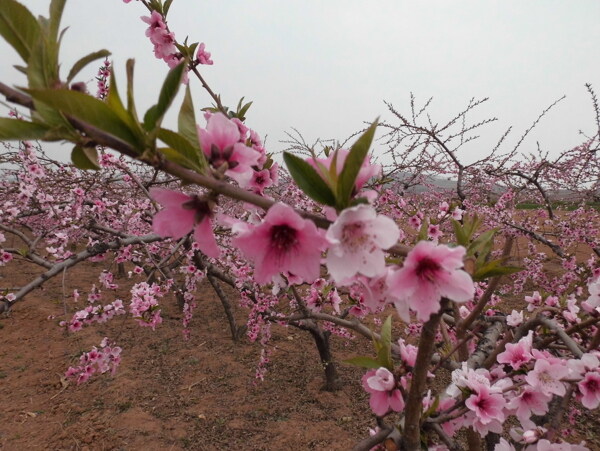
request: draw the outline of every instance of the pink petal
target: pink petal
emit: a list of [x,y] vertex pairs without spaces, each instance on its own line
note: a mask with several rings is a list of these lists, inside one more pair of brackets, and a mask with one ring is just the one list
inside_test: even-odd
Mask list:
[[214,258],[218,258],[220,255],[220,251],[217,245],[213,231],[210,219],[206,216],[200,223],[196,225],[194,232],[194,239],[198,244],[203,253],[210,257]]

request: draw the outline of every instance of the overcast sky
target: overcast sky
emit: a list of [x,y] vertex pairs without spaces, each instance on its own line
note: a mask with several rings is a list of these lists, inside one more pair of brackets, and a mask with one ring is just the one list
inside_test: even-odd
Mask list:
[[[214,61],[214,66],[200,66],[207,80],[227,105],[234,106],[242,95],[254,102],[246,123],[267,138],[269,152],[282,151],[285,132],[296,126],[309,142],[319,137],[343,139],[377,116],[389,119],[383,100],[391,101],[398,110],[408,112],[410,91],[421,101],[434,96],[431,112],[435,121],[443,122],[459,112],[471,98],[491,97],[474,119],[495,116],[500,119],[498,125],[480,131],[484,139],[466,150],[473,158],[491,145],[508,125],[514,125],[513,144],[544,108],[565,93],[567,97],[548,116],[522,149],[534,149],[536,141],[555,154],[582,141],[577,131],[594,132],[594,114],[584,83],[592,83],[600,95],[600,26],[600,2],[596,0],[523,0],[419,1],[397,0],[258,1],[174,0],[167,22],[179,41],[189,36],[191,42],[204,42]],[[136,58],[136,95],[139,112],[154,104],[168,67],[153,56],[152,46],[144,34],[146,26],[138,17],[148,14],[139,2],[124,3],[120,0],[69,0],[62,26],[70,26],[63,43],[63,74],[83,54],[103,48],[111,50],[120,85],[124,87],[123,69],[127,58]],[[20,84],[24,78],[10,67],[19,63],[18,56],[2,41],[0,45],[0,81]],[[196,107],[208,106],[211,101],[194,79],[191,85]],[[47,14],[48,0],[20,0],[36,14]],[[97,65],[81,76],[81,80],[92,80]]]

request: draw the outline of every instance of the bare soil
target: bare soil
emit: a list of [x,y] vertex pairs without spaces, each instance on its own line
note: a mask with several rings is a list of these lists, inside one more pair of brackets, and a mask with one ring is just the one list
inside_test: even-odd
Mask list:
[[[56,278],[15,306],[8,318],[0,319],[0,448],[4,450],[46,449],[51,450],[219,450],[348,449],[368,434],[368,427],[373,426],[367,395],[360,386],[361,369],[339,364],[343,385],[339,393],[322,392],[323,374],[316,349],[310,336],[300,330],[274,327],[272,364],[264,382],[254,379],[260,348],[244,339],[236,343],[232,341],[221,304],[208,286],[204,287],[192,325],[191,339],[185,342],[182,337],[181,315],[173,298],[162,298],[164,323],[154,331],[138,326],[131,318],[118,317],[106,324],[90,326],[79,332],[67,334],[57,323],[85,305],[84,294],[77,304],[64,296],[76,288],[85,293],[97,279],[102,267],[98,263],[71,269],[65,279],[64,292],[61,277]],[[77,364],[79,354],[98,345],[106,335],[123,348],[123,359],[116,376],[100,375],[81,385],[60,382],[66,369]],[[370,354],[368,344],[333,339],[333,350],[338,361],[360,352]],[[7,274],[7,266],[0,269],[0,287],[18,286],[38,271],[23,263],[20,274]],[[105,293],[104,303],[119,297],[127,304],[130,281],[121,279],[122,287],[115,293]],[[242,325],[244,312],[238,312]]]

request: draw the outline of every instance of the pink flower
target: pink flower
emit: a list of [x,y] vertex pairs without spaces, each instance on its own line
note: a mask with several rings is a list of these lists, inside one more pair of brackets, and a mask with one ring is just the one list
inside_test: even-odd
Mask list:
[[383,215],[377,215],[372,206],[362,204],[343,211],[337,219],[328,229],[326,237],[331,244],[327,256],[327,267],[333,279],[339,283],[359,273],[368,277],[374,277],[385,273],[385,256],[382,249],[387,249],[395,244],[399,236],[399,229],[393,220]]
[[438,245],[425,241],[420,241],[408,254],[402,268],[391,275],[388,284],[390,288],[390,294],[401,317],[406,321],[408,320],[408,308],[415,311],[419,320],[426,321],[431,315],[439,310],[441,297],[445,297],[459,303],[466,302],[473,298],[475,289],[471,277],[464,271],[460,269],[463,265],[463,258],[466,252],[463,247],[451,248],[445,245]]
[[581,402],[585,407],[589,409],[593,409],[597,408],[600,404],[600,373],[596,372],[587,372],[583,380],[578,383],[578,388],[582,395]]
[[531,353],[532,342],[533,338],[532,331],[525,337],[523,337],[517,344],[507,343],[505,351],[497,356],[497,362],[505,364],[510,364],[513,369],[516,370],[524,364],[529,362],[533,357]]
[[514,410],[517,417],[520,421],[523,427],[530,428],[535,425],[529,419],[532,414],[541,415],[545,414],[548,410],[548,404],[553,397],[531,387],[525,387],[519,396],[513,398],[508,402],[507,409]]
[[528,384],[538,389],[547,395],[555,394],[562,397],[566,392],[565,385],[559,380],[562,378],[567,376],[569,372],[568,368],[560,363],[550,363],[549,361],[542,359],[538,359],[535,364],[534,370],[529,372],[525,378]]
[[201,42],[198,48],[196,58],[199,63],[199,64],[208,65],[213,65],[213,61],[209,58],[211,57],[211,53],[205,51],[205,44]]
[[239,236],[232,241],[233,245],[239,248],[247,258],[253,261],[255,266],[254,278],[259,283],[268,283],[272,277],[282,272],[287,271],[299,277],[305,282],[311,282],[319,277],[321,253],[325,249],[327,242],[312,221],[303,219],[289,206],[278,202],[269,209],[263,221],[260,225],[242,230]]
[[428,238],[432,240],[433,242],[437,243],[439,239],[443,236],[443,232],[441,230],[440,226],[436,224],[430,224],[428,228]]
[[478,421],[485,425],[495,420],[503,422],[505,418],[505,414],[503,413],[503,409],[506,403],[504,397],[500,394],[490,392],[489,388],[484,385],[480,385],[477,393],[470,396],[465,402],[466,407],[473,411],[476,415]]
[[515,327],[519,326],[523,321],[524,319],[523,315],[523,311],[521,311],[517,312],[516,310],[512,310],[511,314],[506,317],[507,324],[510,326]]
[[153,187],[150,191],[151,196],[166,208],[156,214],[153,219],[153,231],[161,236],[168,236],[178,240],[194,229],[194,238],[203,252],[210,257],[217,258],[220,254],[212,229],[211,219],[212,212],[208,202],[196,196],[190,196],[174,191]]
[[260,157],[260,153],[244,144],[238,126],[224,115],[220,113],[213,114],[208,118],[206,130],[198,127],[198,132],[200,144],[212,167],[216,169],[220,168],[222,165],[227,164],[226,175],[234,179],[243,188],[247,187],[252,177],[254,171],[251,166],[257,165]]
[[[334,156],[337,155],[335,169],[338,176],[341,173],[346,159],[349,154],[349,151],[344,149],[338,149],[337,151],[330,153],[329,157],[322,159],[308,158],[306,161],[315,168],[324,180],[328,180],[329,176],[323,173],[323,168],[318,166],[322,165],[329,171],[333,162]],[[358,192],[370,178],[381,173],[381,166],[377,164],[371,164],[368,156],[363,162],[355,181],[355,188]]]
[[385,415],[390,409],[394,411],[399,412],[403,410],[405,405],[401,392],[396,387],[396,383],[393,375],[388,369],[381,367],[380,369],[368,371],[363,377],[362,382],[363,388],[371,395],[369,403],[372,410],[376,415],[381,416]]

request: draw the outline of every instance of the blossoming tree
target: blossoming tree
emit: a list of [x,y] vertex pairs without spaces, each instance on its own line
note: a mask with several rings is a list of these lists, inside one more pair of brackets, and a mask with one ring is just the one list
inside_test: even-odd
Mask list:
[[[286,152],[283,157],[288,173],[282,172],[245,121],[250,104],[239,103],[235,110],[225,107],[203,77],[198,67],[213,64],[204,44],[179,43],[166,23],[172,0],[140,0],[150,15],[143,17],[155,55],[170,67],[155,105],[139,118],[134,103],[133,60],[128,61],[126,95],[122,98],[108,60],[100,69],[98,96],[88,95],[86,86],[74,81],[82,67],[109,55],[103,50],[81,57],[64,79],[59,71],[60,19],[66,1],[51,0],[49,18],[36,18],[16,0],[3,0],[0,16],[0,34],[20,55],[29,86],[15,89],[0,82],[0,91],[13,106],[28,110],[28,120],[13,110],[12,117],[0,119],[0,140],[20,142],[18,150],[8,147],[3,158],[14,165],[0,187],[4,195],[0,208],[0,247],[10,234],[22,241],[23,248],[0,248],[0,265],[21,257],[38,265],[44,271],[28,285],[1,293],[2,308],[6,311],[49,278],[86,259],[107,258],[145,280],[133,285],[128,311],[140,325],[156,328],[161,322],[159,298],[174,291],[183,311],[186,331],[194,309],[197,284],[206,277],[224,304],[234,339],[241,332],[230,311],[234,306],[218,285],[226,282],[239,292],[239,305],[248,310],[247,335],[266,344],[272,322],[307,330],[315,339],[329,389],[336,388],[337,371],[329,345],[329,335],[359,334],[373,341],[375,356],[358,356],[347,362],[366,368],[362,381],[378,426],[356,449],[369,449],[384,443],[387,449],[480,449],[482,437],[489,449],[587,449],[584,445],[560,442],[557,434],[564,412],[577,403],[590,410],[600,406],[600,287],[598,213],[584,202],[598,197],[598,146],[600,129],[583,144],[553,160],[542,154],[521,161],[516,148],[502,154],[497,145],[486,158],[472,164],[461,163],[458,152],[471,131],[487,122],[465,126],[465,115],[479,104],[475,101],[443,127],[421,125],[413,104],[411,121],[388,105],[398,124],[375,121],[347,148],[302,149],[306,154]],[[88,297],[89,305],[61,323],[71,331],[127,313],[123,300],[101,301],[100,291],[116,287],[113,271],[104,271]],[[117,370],[123,350],[106,338],[66,374],[81,383],[94,374]],[[73,167],[54,162],[32,145],[31,140],[71,142]],[[393,166],[383,168],[368,154],[378,127],[384,128]],[[190,86],[194,77],[215,101],[203,114],[206,125],[197,123]],[[434,174],[453,174],[457,180],[455,191],[418,193],[409,189],[416,184],[427,186]],[[528,311],[502,311],[502,296],[521,294],[532,280],[537,289],[523,299]],[[186,91],[175,131],[163,127],[162,121],[183,83]],[[551,194],[564,190],[576,196],[576,212],[557,212]],[[513,247],[525,241],[529,254],[522,269],[507,264]],[[407,326],[402,338],[392,340],[392,315]],[[514,207],[527,200],[543,207],[526,216]],[[563,269],[552,275],[545,264],[548,253],[553,253]],[[591,253],[586,261],[578,261],[573,247],[585,243]],[[269,357],[265,347],[257,375],[262,378]],[[366,326],[365,318],[374,318],[382,325],[376,331]],[[102,184],[85,170],[101,169]],[[600,110],[589,86],[598,118]],[[466,430],[464,445],[457,433]]]

